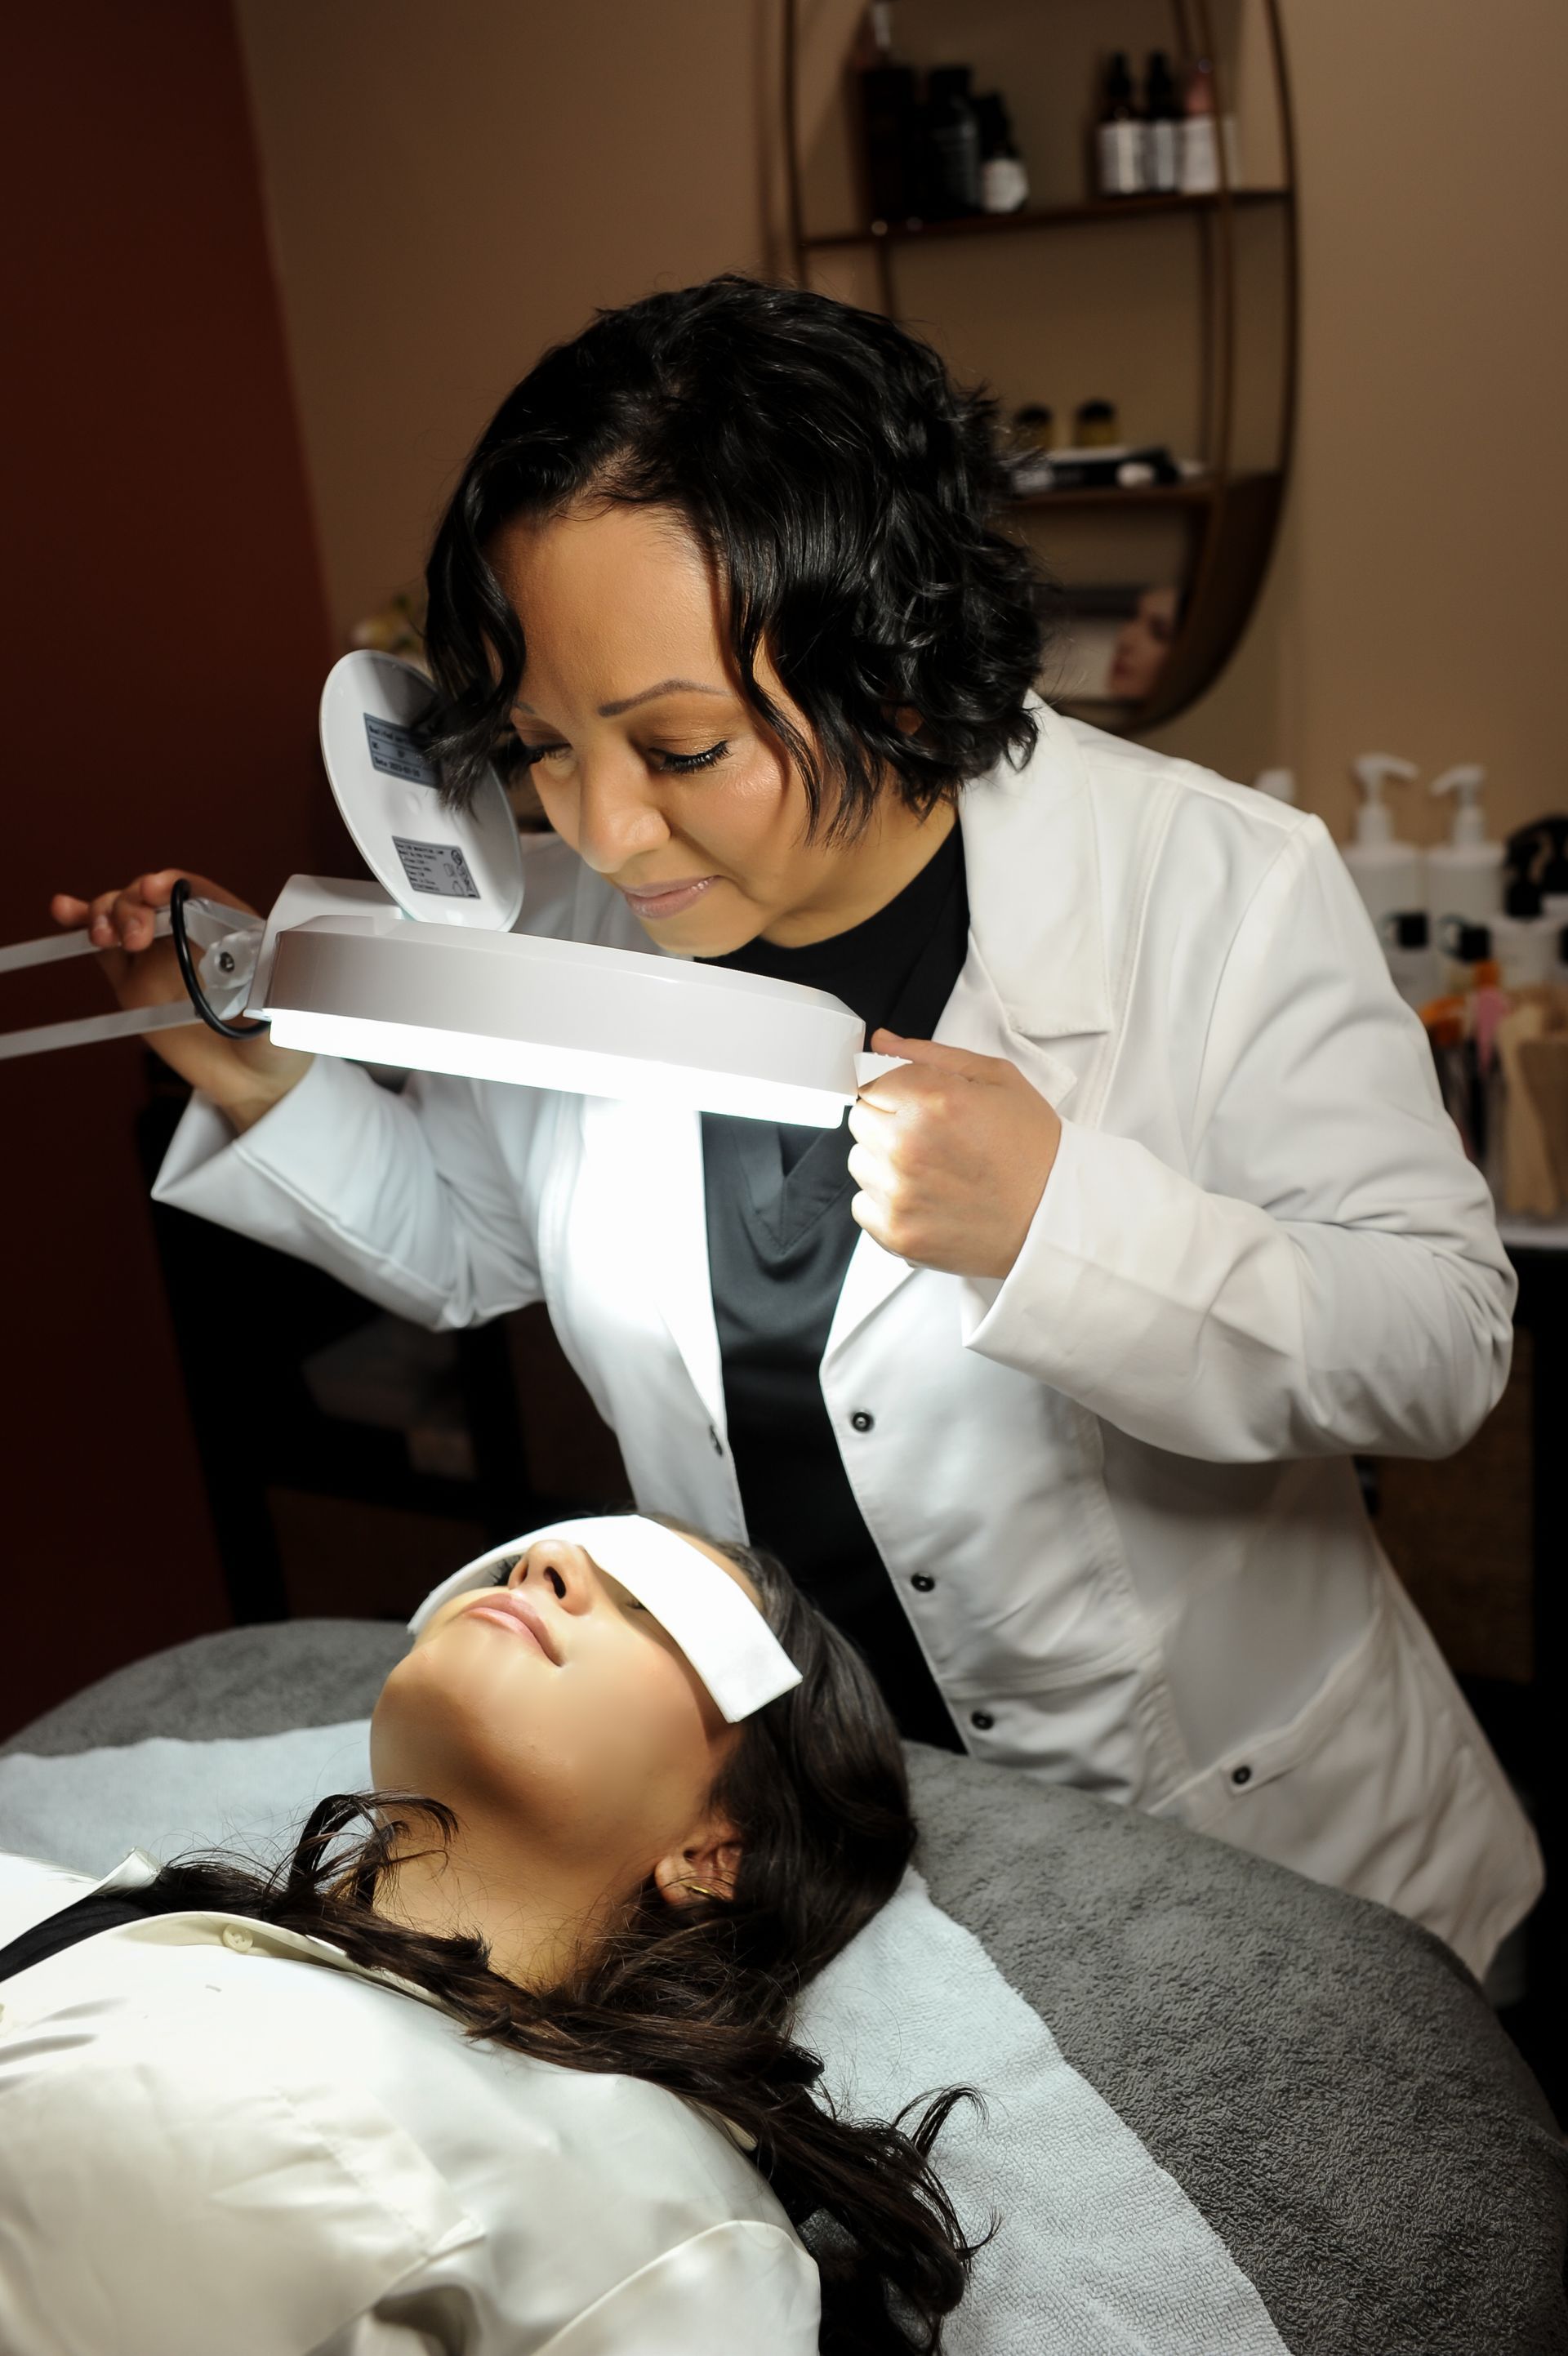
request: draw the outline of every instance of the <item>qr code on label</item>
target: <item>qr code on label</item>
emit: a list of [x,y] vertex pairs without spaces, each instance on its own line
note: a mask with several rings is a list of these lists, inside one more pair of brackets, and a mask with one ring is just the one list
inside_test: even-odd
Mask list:
[[433,843],[393,836],[393,844],[410,886],[416,894],[478,900],[482,896],[461,849],[454,844]]

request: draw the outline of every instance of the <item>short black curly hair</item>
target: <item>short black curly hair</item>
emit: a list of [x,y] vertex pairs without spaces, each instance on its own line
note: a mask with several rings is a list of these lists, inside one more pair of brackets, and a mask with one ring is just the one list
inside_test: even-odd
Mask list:
[[[921,814],[1007,757],[1021,765],[1036,739],[1026,698],[1041,665],[1041,575],[1027,550],[993,527],[1002,485],[991,399],[956,387],[934,350],[882,316],[803,290],[727,275],[600,314],[577,338],[549,350],[503,403],[472,454],[435,537],[428,568],[427,650],[440,695],[430,747],[450,801],[467,800],[489,762],[510,767],[518,756],[509,718],[524,671],[525,638],[487,559],[493,534],[518,515],[551,515],[584,496],[678,511],[714,565],[725,593],[731,648],[746,700],[789,750],[809,796],[811,830],[844,840],[862,830],[884,779]],[[761,648],[816,739],[806,744],[755,677]]]

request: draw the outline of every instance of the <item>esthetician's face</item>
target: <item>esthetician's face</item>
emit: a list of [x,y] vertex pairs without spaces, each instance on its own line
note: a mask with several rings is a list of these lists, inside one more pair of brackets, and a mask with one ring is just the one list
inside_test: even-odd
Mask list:
[[[536,1542],[498,1585],[458,1595],[435,1614],[384,1686],[371,1722],[371,1767],[377,1788],[412,1790],[447,1802],[461,1818],[471,1812],[514,1826],[530,1844],[574,1865],[601,1864],[607,1881],[634,1884],[703,1815],[714,1785],[740,1740],[662,1626],[577,1544],[549,1537]],[[751,1595],[747,1582],[724,1556],[690,1542]]]
[[[551,826],[618,890],[659,947],[685,957],[722,955],[759,936],[789,947],[828,937],[872,914],[924,859],[908,853],[920,825],[893,795],[882,795],[866,832],[852,844],[807,843],[809,801],[780,743],[764,729],[739,692],[725,636],[719,591],[703,558],[679,519],[662,509],[590,506],[545,523],[520,519],[501,531],[489,555],[523,629],[528,657],[513,722]],[[759,682],[810,742],[810,733],[763,656],[756,664]],[[925,851],[934,849],[951,821],[945,809],[926,823]]]

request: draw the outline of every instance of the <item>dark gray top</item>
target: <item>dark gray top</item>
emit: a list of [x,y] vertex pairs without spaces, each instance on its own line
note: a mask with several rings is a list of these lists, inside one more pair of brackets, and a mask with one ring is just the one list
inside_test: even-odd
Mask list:
[[[874,1669],[906,1736],[954,1750],[963,1747],[857,1506],[839,1445],[853,1451],[857,1430],[836,1434],[821,1390],[820,1365],[846,1270],[860,1231],[852,1216],[848,1126],[827,1131],[704,1114],[703,1130],[708,1246],[729,1436],[750,1537],[779,1556],[801,1587],[855,1641]],[[923,869],[895,899],[865,922],[830,939],[789,950],[758,939],[713,963],[826,990],[853,1008],[871,1032],[883,1025],[911,1038],[932,1034],[967,956],[968,906],[961,834],[956,824]]]

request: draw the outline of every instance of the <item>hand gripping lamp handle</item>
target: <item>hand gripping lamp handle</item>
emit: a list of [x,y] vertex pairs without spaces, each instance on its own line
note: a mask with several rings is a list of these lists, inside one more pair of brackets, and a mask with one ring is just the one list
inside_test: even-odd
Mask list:
[[[154,937],[174,938],[188,998],[0,1034],[0,1060],[107,1040],[142,1035],[189,1024],[193,1012],[228,1037],[243,1037],[266,1028],[263,1023],[235,1023],[231,1021],[245,1002],[263,936],[261,921],[236,908],[194,896],[181,878],[167,911],[158,913]],[[82,929],[0,948],[0,975],[97,952],[89,931]],[[206,985],[198,978],[190,944],[194,943],[212,967]]]

